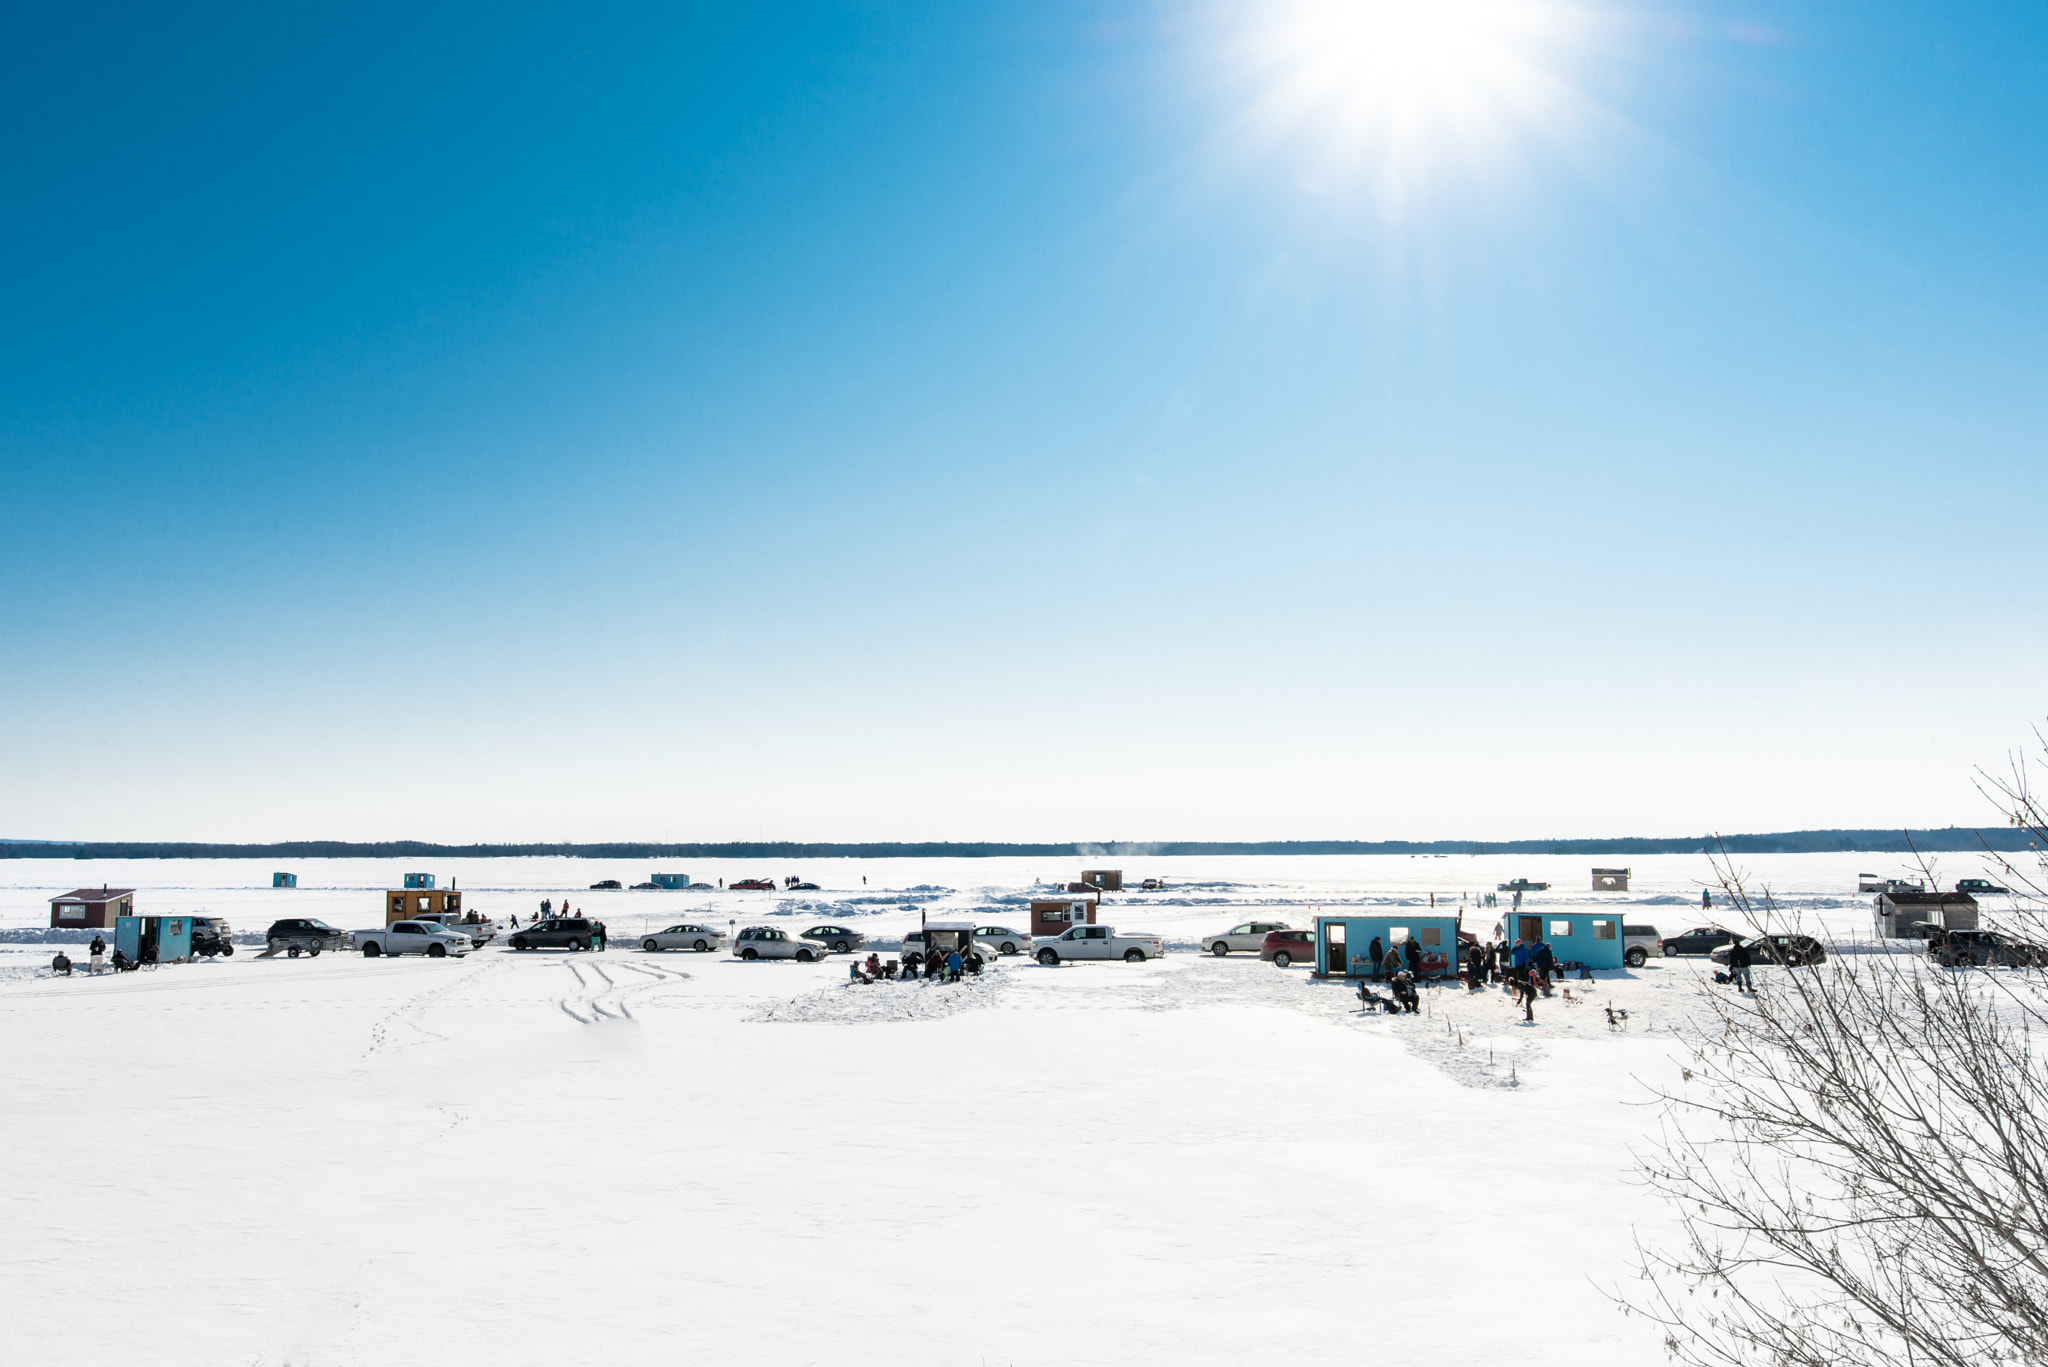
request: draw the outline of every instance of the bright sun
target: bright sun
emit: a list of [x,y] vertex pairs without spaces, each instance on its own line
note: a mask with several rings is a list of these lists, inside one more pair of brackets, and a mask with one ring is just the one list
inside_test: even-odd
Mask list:
[[1398,188],[1448,157],[1474,157],[1554,115],[1565,89],[1546,63],[1565,28],[1560,6],[1540,0],[1266,0],[1250,11],[1232,36],[1233,63],[1249,95],[1236,131],[1267,151],[1289,146],[1303,162],[1304,173],[1327,179],[1370,175],[1386,188]]

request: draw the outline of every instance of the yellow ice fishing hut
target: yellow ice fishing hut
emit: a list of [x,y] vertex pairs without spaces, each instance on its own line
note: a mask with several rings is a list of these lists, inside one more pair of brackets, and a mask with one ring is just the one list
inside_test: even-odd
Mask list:
[[459,915],[461,911],[461,893],[452,889],[407,889],[390,891],[385,894],[386,924],[434,913],[454,913]]

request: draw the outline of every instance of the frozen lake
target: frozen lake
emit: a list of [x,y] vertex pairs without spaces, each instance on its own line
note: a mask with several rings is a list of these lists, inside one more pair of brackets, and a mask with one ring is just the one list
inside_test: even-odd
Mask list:
[[[1452,1363],[1517,1361],[1632,1366],[1662,1360],[1658,1334],[1602,1294],[1626,1278],[1634,1235],[1657,1238],[1669,1216],[1630,1185],[1630,1150],[1656,1127],[1646,1088],[1676,1075],[1673,1042],[1705,1001],[1700,960],[1661,961],[1541,1004],[1531,1027],[1495,992],[1430,991],[1420,1017],[1363,1016],[1345,989],[1244,957],[1044,967],[1009,961],[967,984],[847,986],[843,960],[809,966],[631,949],[637,918],[844,919],[893,936],[927,912],[1020,913],[1032,879],[1079,872],[1047,861],[868,861],[662,866],[710,881],[801,874],[823,885],[814,894],[587,893],[598,877],[638,881],[654,870],[598,861],[516,860],[422,863],[499,917],[563,895],[614,928],[606,955],[488,950],[461,960],[261,959],[252,954],[101,979],[39,977],[48,949],[18,942],[0,954],[9,1170],[0,1258],[11,1359],[32,1363],[297,1364],[720,1362],[983,1364],[1349,1362],[1385,1354]],[[1110,898],[1103,919],[1192,941],[1255,905],[1305,918],[1319,905],[1452,903],[1516,875],[1559,885],[1531,901],[1601,901],[1674,932],[1696,922],[1702,857],[1635,858],[1632,894],[1595,896],[1586,858],[1107,860],[1169,889]],[[136,886],[142,911],[214,911],[248,932],[287,912],[372,926],[400,864],[304,860],[296,892],[272,892],[267,863],[8,861],[3,924],[41,925],[46,897],[85,883]],[[1901,872],[1895,857],[1751,857],[1743,865],[1796,906],[1848,931],[1868,922],[1855,874]],[[1945,855],[1946,882],[1981,869]],[[1474,910],[1465,924],[1485,934],[1498,913]]]

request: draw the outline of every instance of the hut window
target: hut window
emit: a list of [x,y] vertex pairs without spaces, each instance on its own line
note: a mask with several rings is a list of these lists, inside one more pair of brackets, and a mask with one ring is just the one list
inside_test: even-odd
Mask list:
[[1439,928],[1428,927],[1422,929],[1419,933],[1420,942],[1427,946],[1441,946],[1441,932]]
[[426,896],[420,896],[417,900],[417,911],[424,912],[429,909],[430,902],[430,898]]
[[1388,931],[1387,937],[1389,945],[1398,945],[1409,937],[1409,928],[1402,926],[1391,926]]
[[1615,936],[1615,922],[1608,920],[1600,920],[1596,919],[1592,923],[1593,938],[1597,940],[1613,940]]
[[1550,924],[1550,937],[1555,938],[1570,938],[1573,932],[1572,922],[1568,920],[1553,920]]

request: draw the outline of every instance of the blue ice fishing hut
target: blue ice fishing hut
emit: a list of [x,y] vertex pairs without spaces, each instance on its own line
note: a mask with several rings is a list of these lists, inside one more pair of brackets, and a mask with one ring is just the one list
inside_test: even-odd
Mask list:
[[435,875],[428,873],[406,873],[403,877],[403,887],[408,890],[413,889],[430,890],[435,888]]
[[1379,940],[1382,956],[1388,949],[1401,948],[1412,935],[1420,945],[1420,977],[1455,976],[1458,972],[1458,919],[1454,916],[1393,914],[1328,916],[1315,917],[1315,973],[1320,976],[1377,977],[1382,969],[1371,961],[1372,941]]
[[297,874],[288,872],[274,872],[272,888],[297,888]]
[[116,917],[114,947],[130,961],[143,961],[151,958],[160,963],[188,960],[192,956],[191,942],[192,918],[185,916],[132,915]]
[[689,884],[688,875],[679,873],[653,873],[650,880],[656,888],[668,890],[686,889]]
[[1558,964],[1582,963],[1591,970],[1621,970],[1624,965],[1624,943],[1621,932],[1621,918],[1610,911],[1543,910],[1513,912],[1501,919],[1507,943],[1523,940],[1548,942]]

